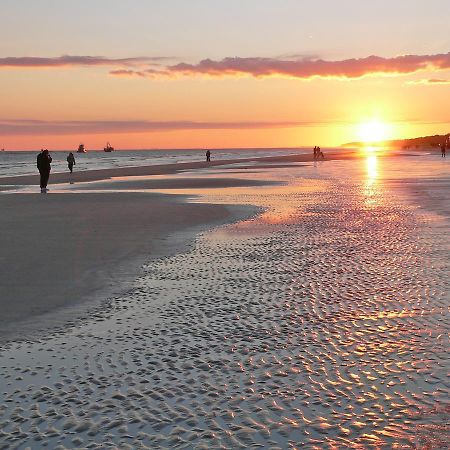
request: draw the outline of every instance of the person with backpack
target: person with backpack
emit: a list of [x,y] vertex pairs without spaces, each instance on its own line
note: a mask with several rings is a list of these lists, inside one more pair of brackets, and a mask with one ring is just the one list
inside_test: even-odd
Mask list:
[[48,191],[47,186],[51,169],[51,165],[52,159],[47,149],[41,151],[41,152],[37,157],[37,167],[39,171],[40,175],[40,183],[41,193],[47,193]]

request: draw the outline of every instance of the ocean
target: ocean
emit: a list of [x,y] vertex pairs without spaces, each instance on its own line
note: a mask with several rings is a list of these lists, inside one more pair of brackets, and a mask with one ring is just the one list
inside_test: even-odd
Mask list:
[[[158,165],[197,161],[205,159],[205,149],[181,149],[179,150],[121,150],[110,153],[106,153],[102,151],[92,151],[82,154],[74,152],[76,160],[75,171],[151,165]],[[0,177],[23,175],[37,174],[36,161],[37,151],[5,151],[0,153]],[[281,149],[225,149],[211,150],[211,159],[222,160],[226,159],[260,157],[302,154],[313,151],[309,148]],[[68,171],[66,159],[69,151],[55,151],[50,153],[53,159],[52,164],[52,173]]]

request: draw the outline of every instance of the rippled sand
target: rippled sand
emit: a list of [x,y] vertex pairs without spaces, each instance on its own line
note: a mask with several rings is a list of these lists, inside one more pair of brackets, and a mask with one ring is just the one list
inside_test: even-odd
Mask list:
[[0,353],[1,383],[0,422],[0,448],[208,448],[331,448],[448,448],[450,433],[449,372],[449,242],[447,221],[404,201],[398,190],[378,180],[376,172],[354,170],[351,162],[338,162],[308,169],[283,169],[276,173],[288,186],[223,190],[210,197],[217,201],[254,204],[267,208],[262,217],[202,234],[192,252],[152,262],[129,294],[113,300],[109,309],[97,312],[89,321],[35,343],[14,344]]

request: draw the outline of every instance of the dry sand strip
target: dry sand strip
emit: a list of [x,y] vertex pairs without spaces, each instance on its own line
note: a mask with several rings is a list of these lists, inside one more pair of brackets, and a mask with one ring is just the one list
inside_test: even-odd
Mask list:
[[85,307],[91,307],[114,293],[123,292],[139,273],[144,262],[154,258],[184,250],[200,230],[230,221],[241,219],[256,213],[256,209],[233,206],[183,203],[183,196],[121,192],[117,193],[89,193],[43,195],[39,194],[14,194],[0,195],[0,268],[0,343],[19,337],[39,336],[39,332],[55,326],[60,327],[80,314]]
[[[52,173],[50,177],[50,184],[56,184],[74,182],[74,183],[96,181],[112,178],[136,176],[159,175],[163,175],[174,174],[183,171],[208,168],[233,164],[256,163],[309,162],[313,161],[313,156],[309,154],[300,154],[298,155],[248,158],[244,159],[219,160],[208,162],[192,162],[158,165],[106,169],[90,170],[81,172],[67,173]],[[2,186],[21,185],[39,185],[39,175],[22,175],[24,176],[6,177],[0,178],[0,191]],[[341,150],[333,152],[325,155],[325,159],[344,159],[357,156],[357,152]]]

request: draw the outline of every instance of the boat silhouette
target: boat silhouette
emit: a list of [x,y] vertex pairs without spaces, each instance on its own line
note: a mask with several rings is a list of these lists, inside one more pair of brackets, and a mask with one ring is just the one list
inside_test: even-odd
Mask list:
[[110,152],[114,151],[114,147],[111,146],[109,142],[108,141],[105,148],[104,146],[104,152]]

